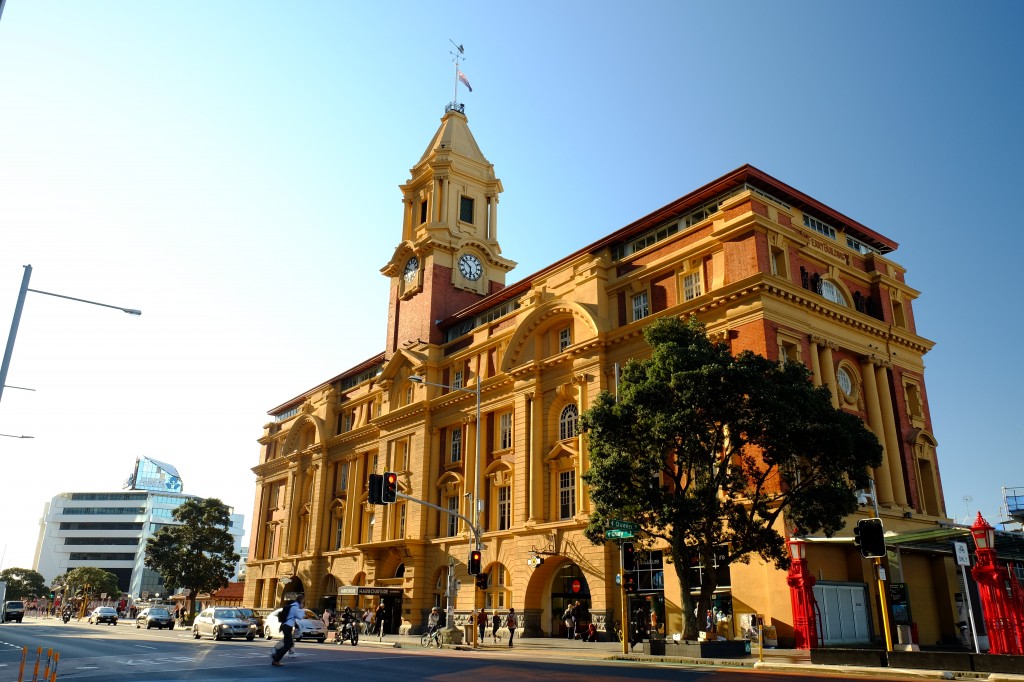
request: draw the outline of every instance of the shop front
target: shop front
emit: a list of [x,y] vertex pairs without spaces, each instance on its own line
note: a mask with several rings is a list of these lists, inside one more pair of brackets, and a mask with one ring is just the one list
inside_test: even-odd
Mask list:
[[337,590],[338,604],[342,608],[349,606],[360,613],[366,610],[375,610],[379,603],[383,603],[385,608],[385,634],[399,634],[399,629],[402,624],[402,608],[404,592],[401,588],[373,587],[349,585],[351,586],[339,586]]

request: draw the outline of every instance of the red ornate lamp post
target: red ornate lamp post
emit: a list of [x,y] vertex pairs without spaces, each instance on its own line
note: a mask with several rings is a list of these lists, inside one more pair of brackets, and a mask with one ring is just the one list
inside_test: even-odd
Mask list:
[[977,564],[971,571],[978,585],[984,620],[989,639],[990,654],[1022,654],[1021,638],[1015,626],[1015,611],[1007,590],[1005,571],[999,568],[994,547],[994,529],[979,513],[971,529],[976,546]]
[[813,587],[816,581],[808,568],[806,557],[806,541],[796,535],[798,531],[794,528],[793,535],[786,540],[790,552],[791,562],[787,577],[787,583],[790,587],[795,636],[795,648],[800,649],[810,649],[818,647],[816,619],[814,611],[814,602]]

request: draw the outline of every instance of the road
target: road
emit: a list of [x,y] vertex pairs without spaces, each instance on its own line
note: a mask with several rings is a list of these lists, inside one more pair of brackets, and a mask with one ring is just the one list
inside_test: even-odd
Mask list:
[[[60,652],[57,679],[102,682],[204,681],[277,680],[375,679],[389,681],[449,679],[453,675],[476,679],[612,682],[641,679],[692,682],[778,682],[792,676],[704,666],[683,666],[678,664],[622,662],[538,655],[524,647],[499,647],[483,651],[426,650],[415,647],[388,649],[365,644],[355,647],[310,642],[297,644],[297,656],[286,658],[284,667],[269,666],[271,643],[263,639],[217,642],[207,639],[196,641],[188,630],[148,631],[123,622],[116,626],[99,626],[73,621],[66,625],[55,619],[28,619],[23,623],[0,626],[0,682],[17,681],[23,645],[31,650],[22,680],[32,680],[37,648],[43,646],[43,660],[38,668],[41,681],[47,647]],[[843,679],[832,675],[799,674],[802,679]]]

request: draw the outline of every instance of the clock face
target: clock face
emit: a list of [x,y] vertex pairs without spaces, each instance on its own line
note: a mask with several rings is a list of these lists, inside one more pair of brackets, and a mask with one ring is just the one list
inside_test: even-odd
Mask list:
[[475,256],[471,254],[464,254],[459,259],[458,263],[460,272],[467,280],[476,281],[482,276],[482,265],[480,260]]
[[419,264],[418,258],[414,256],[407,261],[404,271],[404,278],[406,282],[411,282],[415,279]]

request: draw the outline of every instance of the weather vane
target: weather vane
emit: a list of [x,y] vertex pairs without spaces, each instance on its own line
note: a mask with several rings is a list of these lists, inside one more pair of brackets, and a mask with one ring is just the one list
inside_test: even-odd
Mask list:
[[464,107],[458,104],[458,86],[460,81],[464,84],[468,91],[472,93],[472,88],[466,76],[459,68],[460,62],[465,60],[463,45],[454,42],[456,41],[449,39],[458,52],[450,51],[453,56],[453,61],[455,68],[454,99],[450,107],[464,113]]

